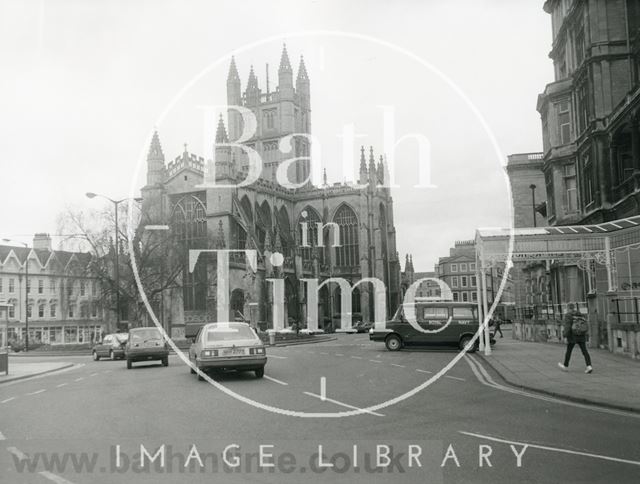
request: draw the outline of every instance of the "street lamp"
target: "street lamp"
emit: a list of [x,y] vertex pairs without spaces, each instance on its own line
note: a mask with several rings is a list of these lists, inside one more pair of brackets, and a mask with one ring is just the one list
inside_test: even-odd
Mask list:
[[99,194],[91,192],[87,192],[86,197],[90,199],[97,197],[99,197],[109,201],[114,204],[115,220],[115,275],[116,297],[116,310],[117,324],[116,328],[120,330],[120,294],[119,271],[119,236],[118,213],[118,206],[122,201],[133,200],[139,202],[143,199],[139,198],[125,198],[118,200],[114,200],[109,197]]
[[[26,256],[25,265],[25,348],[24,352],[28,352],[29,344],[29,334],[28,317],[29,319],[28,311],[29,295],[28,290],[29,284],[28,277],[28,273],[29,251]],[[14,241],[10,239],[3,239],[4,242],[11,242],[20,244],[29,249],[28,244],[18,241]]]
[[535,184],[531,184],[529,188],[531,189],[532,193],[532,207],[533,223],[533,227],[537,227],[536,218],[536,213],[535,192],[536,186]]

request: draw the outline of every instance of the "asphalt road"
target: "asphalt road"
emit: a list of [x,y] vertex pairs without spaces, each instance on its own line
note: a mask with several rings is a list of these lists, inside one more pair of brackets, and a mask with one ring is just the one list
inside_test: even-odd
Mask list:
[[[321,482],[476,482],[499,483],[640,482],[640,416],[573,404],[508,388],[475,356],[465,357],[438,379],[437,375],[458,353],[449,351],[386,352],[381,345],[369,342],[366,335],[340,335],[337,342],[269,349],[265,378],[257,379],[252,373],[219,375],[215,380],[223,389],[197,379],[176,355],[171,357],[169,367],[140,363],[128,372],[124,361],[92,361],[87,357],[60,357],[78,365],[67,371],[0,385],[0,483],[87,483],[269,482],[278,483]],[[140,467],[140,446],[152,456],[161,448],[156,461]],[[404,399],[397,398],[432,380],[431,384]]]

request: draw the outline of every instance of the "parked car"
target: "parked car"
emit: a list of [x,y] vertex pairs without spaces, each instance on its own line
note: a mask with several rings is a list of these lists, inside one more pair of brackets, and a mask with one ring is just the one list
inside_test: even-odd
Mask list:
[[[257,378],[263,378],[267,359],[265,346],[256,333],[248,324],[239,322],[208,323],[201,328],[189,350],[189,358],[192,364],[202,372],[221,370],[254,371]],[[202,375],[198,374],[199,381],[203,379]],[[191,373],[196,374],[195,370],[191,367]]]
[[[400,305],[393,318],[385,324],[385,328],[372,328],[369,332],[370,340],[384,342],[387,349],[391,351],[396,351],[409,346],[449,346],[461,349],[465,348],[479,328],[476,303],[450,302],[423,302]],[[431,331],[426,333],[415,328],[408,322],[405,312],[410,310],[415,311],[416,322],[421,329]],[[477,339],[474,347],[469,350],[474,352],[479,344]],[[491,333],[490,343],[494,345],[495,339]]]
[[374,326],[373,322],[369,322],[361,321],[354,325],[354,326],[358,334],[359,333],[367,333]]
[[94,361],[97,361],[101,358],[105,358],[107,357],[112,360],[125,358],[125,351],[124,349],[128,339],[128,333],[115,333],[113,334],[109,334],[104,337],[101,342],[94,345],[92,349],[92,356]]
[[162,332],[157,327],[144,327],[140,328],[134,328],[129,330],[129,338],[125,348],[125,355],[127,362],[127,369],[131,369],[134,362],[160,360],[163,366],[168,366],[169,349],[169,345],[164,339]]

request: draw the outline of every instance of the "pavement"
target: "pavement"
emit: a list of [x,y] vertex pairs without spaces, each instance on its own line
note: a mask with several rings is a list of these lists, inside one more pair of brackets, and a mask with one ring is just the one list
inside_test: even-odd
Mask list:
[[51,361],[30,362],[26,363],[22,362],[16,362],[13,358],[9,358],[9,374],[4,373],[0,374],[0,384],[12,381],[33,377],[69,368],[74,365],[73,363],[56,361],[51,362]]
[[504,330],[505,338],[498,338],[490,356],[479,355],[510,385],[568,399],[573,401],[590,403],[612,408],[632,411],[640,413],[640,361],[611,353],[605,350],[588,348],[592,361],[593,373],[585,374],[585,362],[579,347],[574,347],[568,371],[564,372],[556,364],[564,360],[565,345],[548,343],[525,342],[513,339],[510,330]]
[[[495,384],[496,373],[477,355],[459,355],[458,351],[438,350],[387,351],[382,343],[369,342],[367,335],[338,335],[336,340],[312,345],[267,348],[268,360],[264,379],[249,373],[224,373],[207,382],[198,381],[176,354],[171,356],[168,368],[154,363],[138,363],[129,371],[124,361],[94,361],[81,355],[64,360],[79,363],[67,370],[0,386],[0,483],[172,483],[248,482],[289,483],[494,483],[637,483],[640,460],[637,432],[640,415],[574,403]],[[227,461],[240,467],[224,466],[223,455],[228,446],[234,447]],[[377,456],[386,452],[391,449],[391,463]],[[149,461],[160,450],[165,460]]]

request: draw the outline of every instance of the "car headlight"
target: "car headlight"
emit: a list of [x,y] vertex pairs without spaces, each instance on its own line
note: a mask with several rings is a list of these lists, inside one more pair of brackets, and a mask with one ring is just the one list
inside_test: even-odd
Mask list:
[[261,355],[265,354],[265,348],[263,347],[258,347],[256,348],[251,348],[250,350],[250,354],[254,354]]
[[202,357],[214,357],[218,356],[218,350],[203,350],[202,353]]

